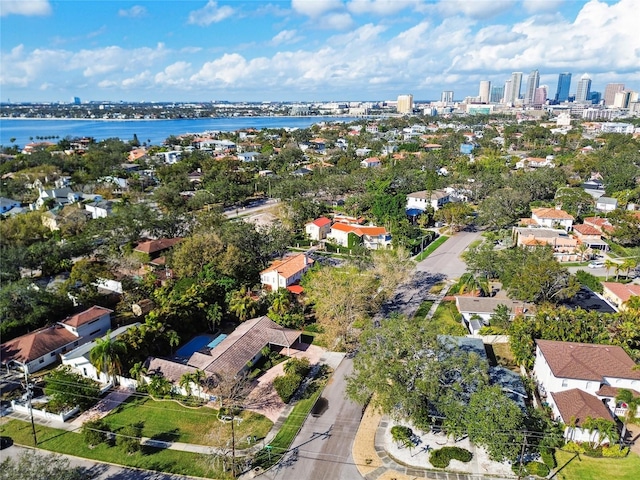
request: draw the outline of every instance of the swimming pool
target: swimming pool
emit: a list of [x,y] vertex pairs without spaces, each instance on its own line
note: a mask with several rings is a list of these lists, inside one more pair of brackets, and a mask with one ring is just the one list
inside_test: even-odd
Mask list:
[[212,335],[198,335],[181,347],[176,351],[176,355],[180,357],[188,358],[194,353],[209,345],[210,343],[214,343],[220,335],[216,336]]
[[226,334],[219,334],[214,340],[207,344],[207,348],[208,347],[212,349],[222,342],[227,336]]

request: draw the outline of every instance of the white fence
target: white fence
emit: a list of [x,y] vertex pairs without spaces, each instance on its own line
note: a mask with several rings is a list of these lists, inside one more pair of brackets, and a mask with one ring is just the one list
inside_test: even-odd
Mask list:
[[[33,415],[42,418],[49,420],[53,420],[61,422],[64,422],[73,416],[79,411],[79,407],[75,407],[75,408],[69,411],[58,414],[41,410],[34,408],[32,410]],[[12,403],[12,407],[15,412],[21,412],[19,413],[29,414],[29,410],[28,406],[20,402],[16,402],[15,399]]]

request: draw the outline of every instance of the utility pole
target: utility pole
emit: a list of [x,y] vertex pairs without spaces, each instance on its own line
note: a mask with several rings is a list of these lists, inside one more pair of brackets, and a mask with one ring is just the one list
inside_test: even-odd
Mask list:
[[32,433],[34,442],[34,446],[38,445],[37,437],[34,420],[32,407],[33,385],[29,381],[29,375],[28,364],[19,362],[13,360],[14,363],[17,363],[22,366],[25,378],[25,387],[27,392],[27,396],[28,406],[30,417],[32,429]]
[[521,480],[522,476],[522,470],[523,460],[525,449],[527,444],[527,440],[526,433],[524,435],[524,439],[523,443],[520,457],[519,462],[518,476],[518,480]]

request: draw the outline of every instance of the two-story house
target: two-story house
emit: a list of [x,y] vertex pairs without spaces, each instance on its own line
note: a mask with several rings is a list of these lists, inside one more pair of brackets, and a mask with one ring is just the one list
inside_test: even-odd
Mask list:
[[407,195],[406,211],[415,210],[419,210],[423,212],[430,206],[436,211],[451,201],[450,194],[443,190],[426,191],[426,190],[411,193]]
[[581,441],[591,441],[599,438],[583,427],[587,417],[613,420],[613,414],[620,415],[621,411],[616,404],[615,398],[620,389],[627,389],[637,393],[640,389],[640,371],[635,368],[636,364],[620,346],[566,342],[537,339],[536,344],[536,356],[533,372],[542,400],[550,406],[556,419],[566,424],[565,437],[570,440]]
[[308,237],[313,240],[321,240],[325,239],[331,230],[331,225],[332,223],[330,219],[325,217],[320,217],[310,222],[305,225],[305,231]]
[[373,250],[389,248],[392,243],[392,238],[390,233],[383,227],[355,225],[336,222],[331,226],[331,230],[328,239],[341,246],[348,248],[352,248],[360,244],[369,249]]
[[261,282],[264,288],[270,289],[271,291],[275,291],[281,288],[286,288],[298,283],[315,261],[308,257],[306,253],[286,257],[281,260],[276,260],[267,268],[260,273]]
[[573,225],[574,217],[562,209],[542,207],[532,209],[531,218],[540,226],[551,228],[562,228],[567,231],[571,230]]

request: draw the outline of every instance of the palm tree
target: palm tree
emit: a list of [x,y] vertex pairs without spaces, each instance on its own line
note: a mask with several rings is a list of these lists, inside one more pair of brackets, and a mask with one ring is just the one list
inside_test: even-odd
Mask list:
[[577,252],[580,256],[580,261],[583,262],[586,254],[588,252],[590,247],[586,244],[585,243],[581,243],[577,248],[576,250]]
[[174,330],[168,330],[167,335],[168,339],[171,350],[171,355],[173,355],[173,347],[177,346],[180,342],[180,338],[176,331]]
[[489,282],[486,276],[476,275],[468,272],[462,275],[459,280],[457,284],[459,288],[458,293],[463,294],[467,292],[472,293],[480,293],[481,296],[487,296],[489,293]]
[[638,265],[638,259],[636,258],[626,258],[621,265],[621,269],[625,271],[625,276],[628,278],[631,270],[636,268]]
[[637,420],[637,411],[640,406],[640,397],[635,397],[630,389],[620,389],[615,397],[616,405],[621,404],[626,406],[626,411],[623,417],[623,429],[620,438],[620,447],[621,449],[627,430],[627,423],[634,422]]
[[190,397],[192,393],[192,391],[191,384],[193,380],[192,378],[192,374],[187,372],[187,373],[182,374],[180,378],[179,384],[181,388],[183,388],[186,392],[188,397]]
[[290,292],[285,289],[280,289],[273,294],[271,305],[269,311],[279,316],[285,315],[289,310],[291,306]]
[[239,290],[233,292],[229,304],[229,311],[235,315],[242,322],[256,315],[257,309],[257,304],[248,293],[246,287],[243,287]]
[[606,271],[606,281],[608,281],[609,274],[610,270],[616,268],[616,267],[618,264],[617,263],[612,261],[612,260],[607,259],[604,263],[604,267]]
[[136,362],[131,368],[129,372],[130,374],[138,383],[140,385],[144,384],[144,376],[149,372],[142,362]]
[[625,307],[629,310],[638,311],[640,312],[640,296],[636,295],[633,295],[624,303]]
[[115,386],[117,380],[116,375],[122,373],[122,361],[126,353],[126,344],[120,340],[111,338],[111,330],[109,330],[103,338],[97,339],[95,345],[90,352],[90,363],[99,371],[105,373],[108,382],[110,375]]

